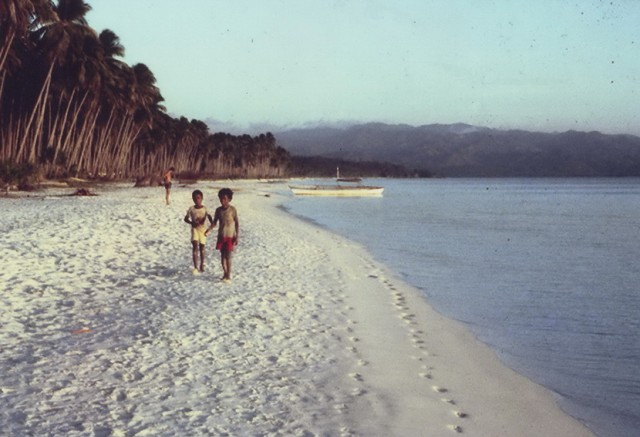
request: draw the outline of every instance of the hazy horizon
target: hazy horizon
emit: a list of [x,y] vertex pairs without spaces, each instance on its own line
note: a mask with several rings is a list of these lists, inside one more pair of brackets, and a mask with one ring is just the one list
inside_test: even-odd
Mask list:
[[179,4],[163,0],[152,0],[98,2],[89,0],[88,23],[99,32],[107,27],[117,33],[126,50],[125,63],[145,63],[155,74],[169,113],[202,120],[218,120],[222,125],[238,127],[238,132],[257,126],[298,126],[307,124],[348,122],[359,123],[376,122],[411,125],[464,123],[491,128],[554,132],[572,130],[639,135],[638,76],[640,69],[640,3],[630,0],[607,2],[591,0],[572,4],[550,0],[535,2],[519,0],[472,3],[464,0],[404,1],[393,3],[376,0],[315,2],[298,0],[217,2],[193,0]]
[[476,128],[482,129],[486,128],[504,131],[511,130],[520,130],[535,133],[541,133],[558,134],[570,131],[587,132],[598,132],[607,135],[628,135],[640,137],[640,134],[634,134],[623,132],[603,132],[596,129],[589,130],[581,129],[547,130],[542,130],[526,129],[517,127],[497,128],[486,126],[481,126],[463,122],[441,123],[424,123],[419,125],[407,123],[390,123],[375,121],[313,121],[296,124],[281,125],[277,125],[265,123],[259,123],[242,126],[209,118],[202,120],[209,128],[211,133],[222,132],[237,135],[247,134],[252,135],[256,135],[269,132],[273,133],[294,130],[321,128],[348,129],[353,126],[379,123],[394,126],[408,126],[416,128],[423,126],[434,125],[453,125],[460,124],[472,126]]

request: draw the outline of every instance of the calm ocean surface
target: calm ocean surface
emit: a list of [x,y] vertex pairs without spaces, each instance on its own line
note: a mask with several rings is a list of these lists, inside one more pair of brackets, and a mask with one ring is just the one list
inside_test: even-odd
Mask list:
[[640,179],[461,179],[421,180],[373,179],[366,183],[385,186],[384,198],[316,198],[294,197],[284,205],[292,213],[302,216],[366,246],[374,256],[397,272],[409,283],[421,290],[429,302],[443,314],[463,322],[483,341],[496,351],[504,363],[557,393],[563,409],[586,424],[601,437],[639,435],[640,420]]

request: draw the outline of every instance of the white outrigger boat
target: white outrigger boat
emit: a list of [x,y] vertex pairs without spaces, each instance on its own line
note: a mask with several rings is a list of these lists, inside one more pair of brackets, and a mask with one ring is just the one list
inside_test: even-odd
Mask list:
[[[377,186],[355,185],[324,185],[319,184],[315,185],[288,185],[294,195],[313,196],[348,197],[381,197],[385,188]],[[360,182],[362,178],[340,178],[339,171],[339,168],[336,169],[336,182]]]
[[344,197],[378,197],[382,196],[385,187],[371,186],[363,186],[323,185],[290,185],[289,187],[293,193],[293,194],[303,196],[321,196]]

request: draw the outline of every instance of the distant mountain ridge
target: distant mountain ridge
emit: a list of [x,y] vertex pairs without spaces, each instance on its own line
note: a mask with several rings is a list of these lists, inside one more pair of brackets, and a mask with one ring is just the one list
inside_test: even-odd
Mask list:
[[295,156],[317,156],[355,161],[381,161],[404,166],[409,169],[444,177],[615,177],[640,176],[640,137],[629,135],[608,135],[597,132],[570,131],[559,133],[532,132],[521,130],[499,130],[460,123],[452,124],[435,124],[419,126],[368,123],[343,128],[321,127],[288,130],[274,133],[278,144]]

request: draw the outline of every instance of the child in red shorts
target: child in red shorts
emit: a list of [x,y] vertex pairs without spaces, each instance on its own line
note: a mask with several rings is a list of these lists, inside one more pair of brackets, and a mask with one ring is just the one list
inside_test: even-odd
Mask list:
[[213,222],[206,232],[208,232],[219,223],[218,234],[216,249],[221,251],[221,262],[224,274],[222,279],[226,282],[231,281],[231,255],[234,245],[238,244],[239,223],[236,208],[229,204],[233,196],[232,190],[228,188],[224,188],[219,191],[218,195],[221,205],[216,209]]

